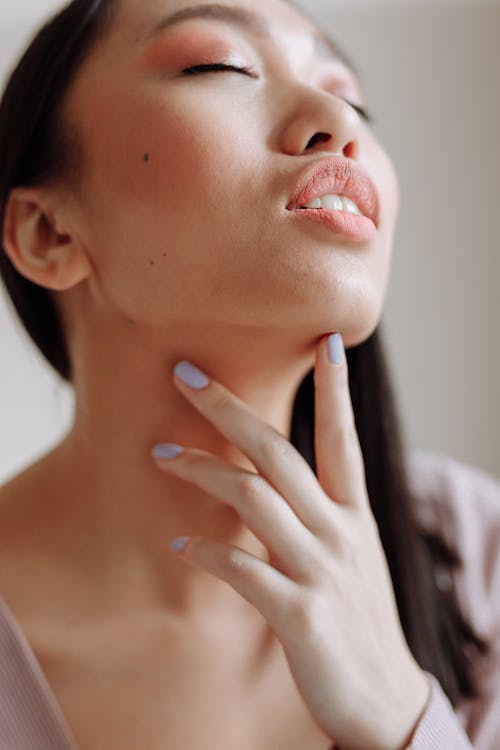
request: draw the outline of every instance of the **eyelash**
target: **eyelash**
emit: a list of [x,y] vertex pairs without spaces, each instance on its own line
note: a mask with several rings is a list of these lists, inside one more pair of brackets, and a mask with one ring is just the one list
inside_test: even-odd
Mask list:
[[[249,75],[253,74],[253,69],[248,67],[242,67],[224,64],[225,63],[215,63],[211,64],[201,64],[182,70],[183,74],[188,75],[195,75],[201,72],[229,71],[233,71]],[[368,123],[373,123],[374,119],[365,108],[350,102],[347,102],[352,108],[356,110],[361,117]]]

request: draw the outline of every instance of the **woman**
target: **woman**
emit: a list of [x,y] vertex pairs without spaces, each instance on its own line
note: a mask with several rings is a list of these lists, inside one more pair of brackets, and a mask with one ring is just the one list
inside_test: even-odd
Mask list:
[[[446,458],[404,454],[378,330],[388,279],[398,204],[398,180],[389,157],[370,131],[359,82],[344,55],[297,9],[282,0],[190,5],[184,0],[75,0],[38,34],[10,79],[0,110],[2,277],[27,331],[55,369],[75,387],[75,421],[64,441],[0,489],[1,694],[0,731],[1,747],[97,750],[148,748],[287,750],[438,748],[493,748],[500,737],[495,707],[498,667],[485,636],[493,635],[494,596],[478,602],[483,552],[491,573],[500,489],[494,478]],[[476,558],[468,561],[464,580],[452,546],[472,545]],[[475,540],[466,536],[467,513],[475,514]],[[489,621],[472,620],[476,600]],[[486,693],[481,676],[494,675]],[[460,501],[474,492],[475,507]]]

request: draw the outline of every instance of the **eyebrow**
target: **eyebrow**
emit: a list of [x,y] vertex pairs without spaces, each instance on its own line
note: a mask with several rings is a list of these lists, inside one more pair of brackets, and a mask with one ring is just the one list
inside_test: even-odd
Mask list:
[[[147,36],[148,40],[154,37],[162,31],[188,19],[201,18],[222,21],[241,28],[255,36],[269,41],[272,37],[268,22],[262,14],[245,7],[219,4],[203,4],[186,7],[163,19],[155,26]],[[334,59],[344,63],[353,72],[357,75],[356,69],[347,56],[335,41],[318,29],[312,32],[311,37],[315,54],[321,57]]]

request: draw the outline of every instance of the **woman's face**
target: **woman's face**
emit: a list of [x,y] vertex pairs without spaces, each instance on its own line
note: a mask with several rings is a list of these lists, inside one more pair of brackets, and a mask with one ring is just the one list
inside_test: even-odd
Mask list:
[[[343,331],[347,346],[363,341],[378,324],[386,289],[398,204],[398,185],[392,163],[359,114],[347,102],[363,104],[363,96],[355,77],[344,63],[313,50],[314,26],[283,0],[234,0],[232,6],[258,12],[269,28],[268,36],[219,18],[195,17],[154,31],[167,18],[192,4],[186,0],[120,0],[110,33],[98,45],[78,72],[66,103],[66,115],[80,133],[83,149],[83,169],[77,192],[78,237],[95,270],[87,288],[95,303],[105,307],[107,314],[153,329],[201,327],[208,333],[233,327],[276,332],[299,331],[318,336],[335,329]],[[369,174],[377,190],[381,210],[378,231],[371,240],[359,243],[286,210],[302,171],[316,161],[336,154],[355,161]],[[251,68],[251,74],[224,70],[188,75],[182,71],[194,66],[220,62]]]

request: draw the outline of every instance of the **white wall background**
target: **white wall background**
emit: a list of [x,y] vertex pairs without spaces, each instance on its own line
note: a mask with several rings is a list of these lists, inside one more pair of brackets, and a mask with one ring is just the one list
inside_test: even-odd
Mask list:
[[[456,3],[396,2],[386,7],[369,1],[362,12],[334,10],[335,2],[328,2],[327,25],[359,63],[369,103],[380,123],[374,128],[395,160],[402,188],[402,203],[388,300],[384,317],[388,347],[410,447],[437,450],[475,464],[500,476],[500,359],[498,330],[500,319],[500,244],[497,219],[500,199],[500,3]],[[302,6],[316,9],[322,7],[320,2],[305,2]]]
[[[437,450],[479,466],[500,477],[500,356],[498,342],[500,267],[500,246],[497,227],[500,197],[500,6],[496,0],[302,0],[302,6],[341,42],[360,69],[369,105],[378,120],[374,130],[394,158],[402,186],[402,201],[389,294],[384,319],[387,346],[402,411],[404,429],[410,448]],[[59,383],[29,342],[0,288],[0,484],[55,444],[70,425],[73,404],[71,391]],[[4,76],[36,24],[62,3],[51,0],[3,0],[0,9],[0,80]]]

